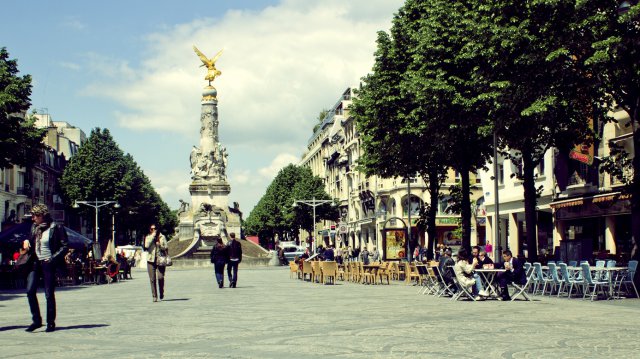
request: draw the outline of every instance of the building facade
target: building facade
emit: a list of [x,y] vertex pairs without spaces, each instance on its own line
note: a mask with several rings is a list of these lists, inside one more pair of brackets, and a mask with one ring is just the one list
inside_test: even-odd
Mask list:
[[[420,208],[430,200],[427,186],[421,178],[410,178],[408,184],[405,178],[383,178],[376,176],[367,176],[356,168],[361,154],[360,139],[355,121],[348,113],[353,97],[353,90],[349,87],[343,93],[308,142],[307,151],[301,160],[300,165],[309,167],[315,175],[323,179],[326,192],[338,202],[341,219],[336,223],[323,222],[318,224],[317,239],[327,244],[356,248],[378,249],[384,259],[398,259],[407,255],[404,251],[392,248],[391,240],[387,240],[387,234],[402,231],[406,228],[404,224],[410,224],[412,243],[424,247],[428,241],[425,231],[416,226]],[[456,234],[460,221],[460,215],[449,211],[448,206],[450,198],[447,194],[450,186],[455,184],[459,177],[454,170],[450,170],[448,178],[442,187],[444,194],[438,209],[436,243],[454,246],[461,244]],[[472,244],[485,244],[485,227],[484,208],[479,177],[471,173],[472,201],[477,204],[474,208],[474,217],[472,221]]]

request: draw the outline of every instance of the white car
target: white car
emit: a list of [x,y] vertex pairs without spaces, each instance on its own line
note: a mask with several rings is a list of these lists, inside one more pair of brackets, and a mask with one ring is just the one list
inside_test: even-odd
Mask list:
[[293,261],[296,256],[300,256],[305,253],[305,248],[301,246],[299,246],[294,243],[285,243],[287,242],[279,244],[281,248],[283,248],[285,258],[290,262]]

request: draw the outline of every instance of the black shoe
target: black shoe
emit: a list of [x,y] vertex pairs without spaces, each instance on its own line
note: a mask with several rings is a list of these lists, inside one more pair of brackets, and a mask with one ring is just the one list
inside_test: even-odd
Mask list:
[[41,327],[42,327],[42,323],[33,323],[24,331],[28,332],[32,332],[37,329]]
[[232,288],[236,288],[236,284],[234,281],[231,285]]
[[224,284],[221,280],[221,282],[218,282],[219,289],[220,288],[224,288]]
[[46,329],[45,332],[54,332],[55,330],[55,324],[48,324]]
[[160,294],[160,295],[159,299],[162,300],[163,300],[164,296],[164,294]]

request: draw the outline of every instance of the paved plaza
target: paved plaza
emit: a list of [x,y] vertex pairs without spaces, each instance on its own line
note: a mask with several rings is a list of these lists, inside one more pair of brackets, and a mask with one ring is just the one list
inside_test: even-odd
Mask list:
[[[595,302],[538,297],[532,302],[452,302],[448,299],[417,295],[416,287],[399,284],[371,286],[340,282],[336,285],[313,284],[289,278],[288,268],[241,268],[237,289],[214,287],[212,271],[203,269],[169,269],[167,273],[166,299],[159,303],[152,303],[146,271],[134,270],[134,279],[108,285],[59,288],[57,292],[58,308],[57,332],[45,334],[44,327],[31,334],[23,330],[31,323],[26,296],[22,292],[0,291],[0,358],[334,358],[637,358],[640,347],[640,301],[633,299]],[[44,296],[40,290],[39,301],[44,310]]]

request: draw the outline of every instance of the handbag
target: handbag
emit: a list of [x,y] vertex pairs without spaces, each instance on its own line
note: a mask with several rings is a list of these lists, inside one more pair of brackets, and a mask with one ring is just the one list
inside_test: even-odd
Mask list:
[[166,267],[168,266],[172,266],[172,260],[167,251],[165,250],[160,250],[158,253],[156,260],[157,265]]

